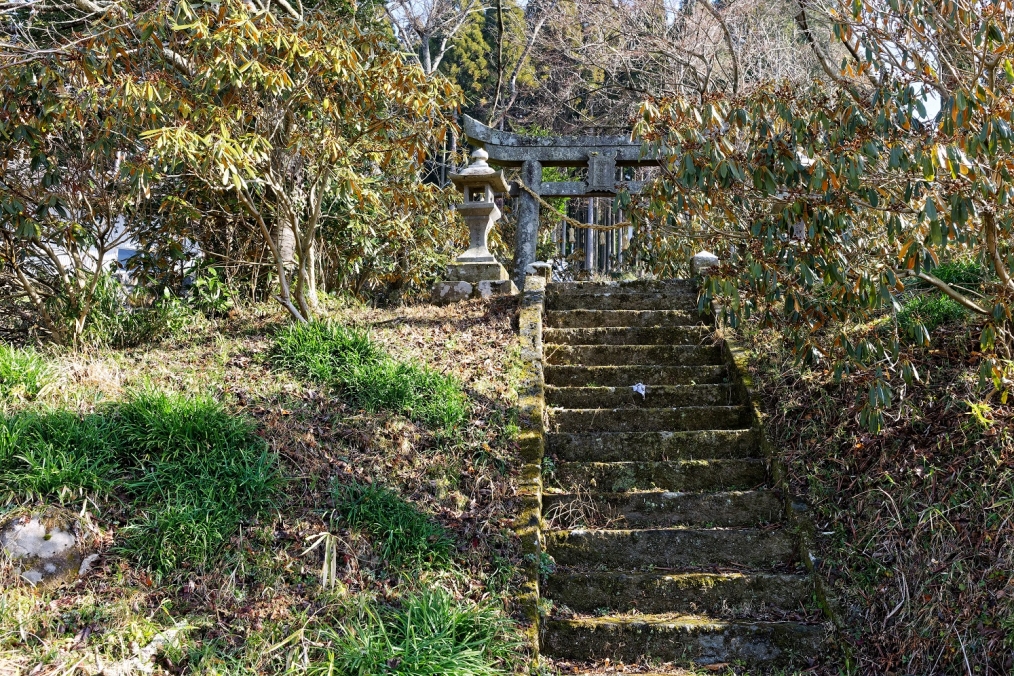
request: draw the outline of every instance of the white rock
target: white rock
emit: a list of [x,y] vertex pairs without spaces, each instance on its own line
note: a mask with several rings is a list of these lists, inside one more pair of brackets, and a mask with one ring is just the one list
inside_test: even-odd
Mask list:
[[79,577],[84,575],[89,572],[94,564],[100,557],[96,552],[85,557],[82,562],[78,572]]
[[710,252],[706,251],[702,251],[691,258],[691,271],[692,275],[697,276],[701,274],[705,269],[719,265],[719,258]]
[[[25,571],[20,575],[33,585],[52,580],[62,579],[68,576],[72,578],[82,570],[88,570],[81,561],[82,555],[78,540],[74,533],[77,528],[73,514],[51,507],[46,513],[17,517],[0,526],[0,551],[19,563],[18,567]],[[89,566],[99,555],[94,554],[89,557]]]
[[74,547],[76,541],[73,534],[56,527],[47,533],[46,527],[39,521],[38,517],[32,517],[27,523],[14,521],[0,537],[0,543],[8,554],[13,558],[37,557],[41,559],[51,559],[60,555]]

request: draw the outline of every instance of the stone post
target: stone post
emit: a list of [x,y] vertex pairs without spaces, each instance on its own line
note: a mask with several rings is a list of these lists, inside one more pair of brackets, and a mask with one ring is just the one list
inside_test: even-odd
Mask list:
[[699,277],[706,269],[719,265],[719,258],[713,254],[707,251],[702,251],[692,257],[690,266],[692,276]]
[[[526,191],[522,190],[519,197],[519,201],[513,281],[519,288],[523,288],[525,281],[525,275],[527,267],[536,260],[536,250],[540,218],[540,205],[538,200]],[[525,160],[522,166],[521,175],[522,183],[537,194],[541,191],[542,177],[542,163],[536,160]]]

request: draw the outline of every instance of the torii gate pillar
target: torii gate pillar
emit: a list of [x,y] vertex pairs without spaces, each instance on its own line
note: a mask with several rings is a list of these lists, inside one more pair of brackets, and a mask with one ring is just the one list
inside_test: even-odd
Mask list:
[[[513,276],[513,280],[519,289],[524,287],[526,268],[535,261],[540,219],[540,204],[536,197],[523,190],[519,196],[519,203]],[[521,170],[521,181],[537,194],[541,192],[542,178],[542,164],[539,160],[530,159],[523,162]]]

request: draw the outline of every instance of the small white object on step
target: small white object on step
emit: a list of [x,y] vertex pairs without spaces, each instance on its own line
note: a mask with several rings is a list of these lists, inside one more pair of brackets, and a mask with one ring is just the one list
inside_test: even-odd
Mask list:
[[632,390],[636,393],[640,394],[642,397],[642,399],[646,398],[646,386],[642,383],[638,383],[632,386]]

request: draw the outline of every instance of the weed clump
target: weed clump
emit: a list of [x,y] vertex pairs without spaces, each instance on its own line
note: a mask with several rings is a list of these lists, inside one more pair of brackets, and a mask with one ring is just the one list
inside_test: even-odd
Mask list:
[[950,297],[939,294],[931,295],[917,295],[906,301],[898,313],[898,321],[899,327],[915,340],[921,343],[920,337],[924,328],[928,338],[928,333],[943,325],[954,323],[965,319],[970,313]]
[[5,499],[12,501],[20,496],[28,499],[54,497],[61,502],[84,495],[105,496],[111,493],[118,473],[118,465],[109,443],[112,434],[107,417],[99,414],[79,416],[69,411],[28,411],[9,416],[0,416],[0,484],[5,487]]
[[369,411],[390,410],[422,423],[444,429],[454,428],[463,421],[467,413],[467,400],[458,380],[422,365],[394,360],[375,343],[365,331],[326,321],[289,326],[277,336],[275,360],[279,365],[338,388],[352,405]]
[[[193,310],[177,298],[166,292],[159,298],[140,292],[132,292],[109,272],[102,272],[98,278],[92,303],[81,338],[83,344],[95,347],[132,347],[161,340],[176,334],[195,319]],[[63,307],[64,312],[69,312],[69,308]],[[70,315],[66,321],[72,322]]]
[[980,262],[973,260],[957,260],[943,263],[932,270],[932,274],[942,281],[948,284],[974,288],[981,286],[987,275],[987,270]]
[[30,348],[21,349],[0,343],[0,398],[18,397],[29,399],[36,397],[48,381],[51,371],[49,365],[41,354]]
[[0,484],[5,487],[9,501],[19,497],[65,499],[80,496],[104,497],[117,493],[128,502],[131,515],[118,548],[160,577],[184,566],[202,568],[209,565],[243,520],[254,517],[272,506],[281,478],[276,459],[248,421],[228,414],[220,404],[210,399],[143,391],[122,402],[84,416],[61,410],[24,411],[0,418]]
[[188,398],[150,391],[140,393],[116,410],[117,452],[126,471],[126,489],[144,506],[139,520],[127,526],[121,549],[162,575],[185,564],[206,567],[243,520],[255,516],[270,507],[280,480],[276,457],[271,455],[249,421],[228,414],[220,404],[208,398]]
[[451,556],[452,542],[445,529],[390,489],[376,484],[354,482],[347,484],[335,484],[332,491],[335,505],[335,515],[351,529],[363,532],[370,536],[374,551],[383,562],[395,568],[411,567],[416,568],[437,566],[449,563]]
[[338,631],[326,629],[321,637],[332,642],[324,658],[313,662],[308,670],[309,674],[347,674],[351,676],[371,676],[377,674],[424,676],[491,676],[509,672],[518,645],[509,639],[510,621],[492,606],[456,601],[450,593],[438,587],[405,597],[399,607],[363,603],[353,608]]

